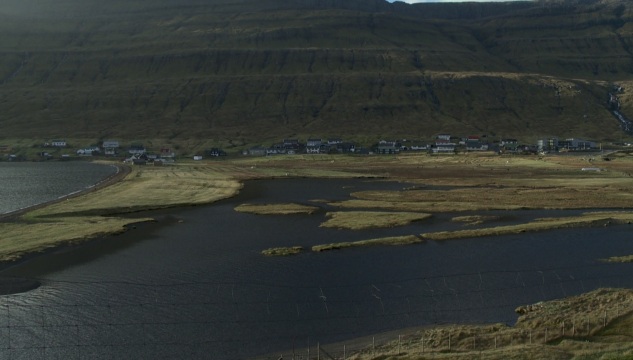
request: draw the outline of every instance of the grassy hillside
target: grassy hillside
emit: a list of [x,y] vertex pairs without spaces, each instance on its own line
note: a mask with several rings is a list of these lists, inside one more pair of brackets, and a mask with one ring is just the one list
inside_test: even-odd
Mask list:
[[[158,139],[177,143],[190,139],[216,139],[221,142],[249,144],[290,136],[341,136],[359,139],[402,136],[427,138],[439,132],[488,134],[507,137],[573,136],[603,140],[623,138],[617,122],[607,109],[606,98],[610,82],[633,82],[633,24],[633,6],[623,0],[587,1],[439,4],[391,4],[381,1],[305,0],[290,1],[270,0],[189,0],[185,1],[7,0],[0,8],[0,138]],[[633,115],[633,104],[624,93],[622,99],[623,112]]]

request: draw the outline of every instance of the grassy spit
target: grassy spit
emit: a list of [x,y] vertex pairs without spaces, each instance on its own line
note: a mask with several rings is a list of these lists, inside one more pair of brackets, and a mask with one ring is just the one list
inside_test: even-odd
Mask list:
[[303,214],[312,214],[320,209],[317,207],[291,203],[289,204],[242,204],[236,207],[235,206],[235,211],[246,213],[262,215],[280,215]]
[[329,217],[327,221],[321,224],[322,227],[337,228],[355,230],[359,230],[373,228],[380,228],[400,226],[406,225],[413,222],[423,220],[432,216],[431,214],[410,212],[386,212],[364,211],[349,211],[347,212],[329,212],[325,215]]
[[445,240],[489,236],[506,235],[527,232],[533,232],[574,227],[581,227],[601,225],[606,226],[610,224],[629,224],[633,222],[633,212],[596,212],[594,213],[586,213],[580,216],[576,216],[561,218],[545,218],[522,224],[475,229],[439,232],[422,234],[422,238],[433,240]]
[[295,246],[293,247],[284,247],[270,248],[262,251],[262,254],[266,256],[284,256],[295,255],[303,251],[303,247],[299,246]]
[[413,244],[418,243],[424,241],[417,236],[409,235],[411,236],[406,236],[388,237],[373,239],[357,241],[353,242],[345,242],[326,244],[313,246],[311,251],[318,252],[342,249],[346,248],[357,247],[371,246],[380,245],[388,245],[392,246]]

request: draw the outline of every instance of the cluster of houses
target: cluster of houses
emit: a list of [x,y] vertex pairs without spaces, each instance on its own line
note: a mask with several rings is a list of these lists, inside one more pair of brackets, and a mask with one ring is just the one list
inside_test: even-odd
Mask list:
[[[168,147],[162,147],[158,153],[152,153],[147,150],[143,144],[132,144],[127,147],[123,147],[117,140],[105,140],[99,145],[95,145],[77,149],[75,155],[83,157],[99,156],[114,157],[125,157],[125,161],[129,163],[140,164],[144,164],[148,162],[163,163],[172,162],[175,157],[175,153]],[[44,143],[44,148],[56,148],[61,149],[68,148],[71,146],[64,140],[54,140]],[[52,156],[47,150],[40,153],[40,157],[48,158]],[[71,154],[62,154],[61,158],[70,158]]]
[[368,148],[361,147],[352,142],[347,142],[340,139],[330,139],[326,140],[316,138],[308,139],[305,144],[296,139],[286,139],[269,147],[257,146],[243,151],[243,155],[262,156],[305,153],[309,154],[340,153],[363,154],[396,154],[409,151],[426,152],[434,154],[453,154],[461,152],[479,152],[490,151],[501,153],[533,154],[566,151],[586,151],[599,149],[599,145],[595,142],[572,138],[561,140],[557,138],[539,139],[536,144],[520,144],[518,140],[509,138],[490,141],[485,135],[481,136],[473,135],[464,138],[453,136],[449,134],[439,134],[433,141],[429,142],[402,140],[382,140]]
[[284,139],[282,142],[276,143],[269,147],[257,146],[247,149],[242,152],[243,155],[260,156],[287,154],[291,155],[301,153],[316,154],[339,153],[370,153],[364,149],[359,147],[354,142],[346,142],[339,138],[326,140],[322,139],[313,138],[306,140],[306,143],[302,143],[297,139]]
[[[561,139],[553,137],[538,140],[535,144],[521,144],[517,139],[507,138],[499,140],[492,140],[485,135],[480,136],[474,135],[466,137],[459,137],[448,134],[438,134],[434,140],[428,142],[405,140],[382,140],[369,147],[364,147],[352,142],[336,138],[330,139],[310,138],[304,143],[296,139],[285,139],[268,147],[256,146],[242,151],[242,155],[255,156],[267,156],[285,154],[396,154],[403,152],[427,152],[433,154],[451,154],[469,152],[482,152],[487,151],[499,153],[532,154],[573,151],[594,151],[600,149],[601,145],[595,142],[575,138]],[[175,154],[170,147],[163,147],[157,152],[149,152],[142,143],[134,143],[124,148],[117,140],[106,140],[97,145],[76,149],[76,156],[88,157],[93,156],[101,156],[125,158],[126,162],[140,165],[148,163],[159,165],[174,162]],[[220,157],[228,155],[225,151],[219,148],[206,149],[202,154],[193,156],[193,160],[201,160],[207,157]],[[64,140],[53,140],[44,144],[44,148],[70,149],[70,145]],[[10,155],[11,148],[5,145],[0,145],[0,153],[6,153],[8,160],[19,160],[14,155]],[[39,153],[42,158],[51,158],[50,150]],[[61,155],[61,159],[67,159],[72,156],[68,153]]]

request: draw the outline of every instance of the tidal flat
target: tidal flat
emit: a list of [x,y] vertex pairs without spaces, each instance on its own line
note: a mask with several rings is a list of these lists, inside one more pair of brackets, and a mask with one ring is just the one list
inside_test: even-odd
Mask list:
[[[534,156],[500,156],[492,154],[462,154],[451,156],[434,156],[426,154],[406,154],[395,156],[300,155],[257,158],[241,158],[220,162],[185,162],[163,167],[133,167],[123,179],[106,187],[26,212],[20,216],[0,223],[3,240],[0,246],[0,260],[12,261],[32,252],[124,231],[126,226],[141,221],[153,221],[151,217],[136,217],[136,213],[154,209],[206,205],[238,194],[245,180],[304,177],[331,178],[381,179],[415,185],[396,190],[351,191],[351,199],[327,204],[340,210],[324,226],[349,226],[336,224],[334,218],[363,219],[363,212],[375,211],[403,212],[418,220],[433,214],[448,212],[537,209],[630,209],[633,204],[633,183],[630,176],[633,171],[633,157],[630,153],[621,152],[609,155],[609,160],[589,161],[587,157],[566,155]],[[525,224],[525,229],[542,231],[563,226],[595,226],[595,220],[587,218],[581,221],[560,221],[543,219],[536,224]],[[521,226],[487,230],[485,235],[521,231]],[[425,234],[427,238],[470,237],[465,231],[451,235]],[[604,172],[583,172],[582,167],[599,165]],[[373,218],[365,226],[378,225]],[[617,214],[618,220],[629,215]]]

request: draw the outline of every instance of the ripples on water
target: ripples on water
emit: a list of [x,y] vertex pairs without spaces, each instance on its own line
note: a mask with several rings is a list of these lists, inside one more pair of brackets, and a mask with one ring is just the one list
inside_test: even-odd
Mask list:
[[[18,355],[28,358],[172,358],[239,359],[258,354],[340,340],[412,326],[452,323],[495,322],[514,323],[516,306],[582,293],[603,286],[632,286],[633,272],[627,264],[601,264],[598,259],[632,252],[628,227],[559,230],[545,233],[442,242],[429,242],[413,246],[364,248],[325,253],[305,253],[291,257],[272,258],[260,256],[262,248],[298,245],[308,248],[316,244],[433,231],[454,226],[441,217],[395,229],[352,232],[318,227],[326,215],[260,216],[237,213],[232,209],[242,202],[301,202],[346,199],[351,191],[375,188],[401,188],[402,184],[343,180],[289,180],[250,182],[239,197],[206,207],[163,211],[155,214],[173,222],[170,226],[143,225],[123,235],[97,241],[73,251],[49,255],[4,272],[5,276],[15,275],[42,279],[43,286],[30,292],[0,298],[0,357]],[[536,212],[517,212],[515,216],[538,216]]]
[[108,176],[112,175],[117,171],[115,167],[82,162],[45,162],[37,163],[15,162],[0,162],[0,214],[11,212],[26,207],[57,199],[62,196],[89,188]]

